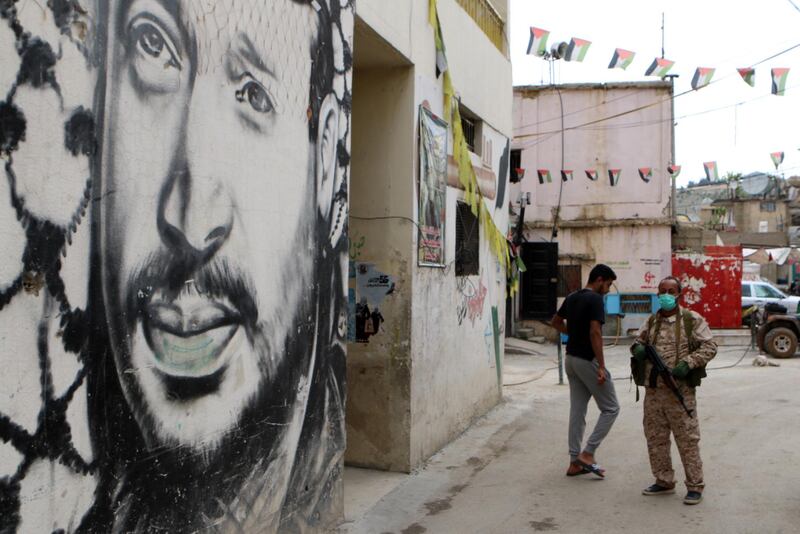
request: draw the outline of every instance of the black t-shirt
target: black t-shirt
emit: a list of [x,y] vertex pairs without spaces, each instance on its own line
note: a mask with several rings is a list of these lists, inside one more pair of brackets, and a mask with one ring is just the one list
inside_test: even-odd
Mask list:
[[568,295],[557,313],[562,318],[566,320],[569,339],[567,343],[567,354],[591,361],[595,358],[590,339],[590,321],[595,320],[603,324],[605,319],[604,300],[600,294],[590,289],[585,288]]

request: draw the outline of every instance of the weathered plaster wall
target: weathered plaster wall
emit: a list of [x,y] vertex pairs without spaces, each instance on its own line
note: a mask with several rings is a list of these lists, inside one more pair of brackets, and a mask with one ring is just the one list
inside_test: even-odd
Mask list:
[[[442,116],[443,81],[435,76],[435,48],[432,29],[428,22],[428,1],[388,2],[381,0],[362,0],[359,4],[359,19],[412,67],[395,71],[358,72],[355,77],[352,215],[375,214],[392,218],[381,221],[361,221],[351,218],[351,256],[355,244],[360,261],[373,262],[395,282],[395,291],[382,303],[383,331],[368,337],[368,344],[349,344],[348,463],[400,470],[413,469],[500,400],[493,340],[488,347],[486,329],[491,320],[491,305],[498,306],[502,328],[505,275],[498,271],[483,235],[481,245],[481,277],[454,277],[455,204],[464,192],[448,186],[446,226],[447,270],[417,266],[417,227],[399,217],[418,219],[418,106],[425,101],[436,115]],[[500,163],[511,128],[511,65],[454,0],[442,0],[438,3],[452,77],[464,105],[485,121],[485,133],[493,144],[493,157],[489,157],[496,189],[501,167]],[[507,226],[506,209],[495,207],[496,198],[487,202],[501,231]],[[366,235],[363,246],[358,235]],[[396,114],[386,114],[390,107]]]
[[[623,226],[574,229],[565,229],[559,232],[559,252],[583,255],[590,259],[580,262],[582,286],[586,284],[591,268],[598,263],[604,263],[612,267],[618,277],[613,290],[622,293],[656,293],[658,281],[671,274],[671,230],[669,226],[645,226],[641,227]],[[642,318],[629,313],[622,323],[622,333],[641,325]],[[525,236],[531,241],[537,241],[549,236],[549,232],[529,231]]]
[[[561,87],[561,100],[556,90],[547,88],[536,90],[514,89],[514,148],[522,148],[522,167],[526,169],[526,178],[518,185],[521,192],[531,194],[531,203],[526,212],[526,221],[552,221],[552,211],[561,198],[560,220],[658,219],[671,216],[668,209],[671,193],[671,181],[666,169],[671,157],[670,88],[669,83],[656,82],[625,85]],[[560,172],[562,168],[561,101],[563,102],[564,119],[563,154],[564,168],[574,170],[574,179],[561,187]],[[614,188],[610,185],[607,172],[609,168],[623,169],[619,183]],[[553,183],[539,184],[536,169],[550,169]],[[640,178],[637,169],[641,167],[653,167],[653,177],[648,184]],[[630,111],[640,107],[644,109],[585,127],[579,126]],[[587,169],[596,169],[600,178],[596,181],[589,180],[583,172]]]
[[[485,413],[501,399],[501,389],[498,385],[498,373],[502,368],[505,297],[505,274],[490,251],[481,226],[480,271],[479,276],[455,277],[455,224],[456,202],[463,199],[463,190],[447,187],[446,268],[442,269],[417,266],[415,257],[412,317],[412,429],[411,459],[414,466],[423,461],[460,433],[477,417]],[[492,144],[491,156],[486,155],[496,195],[502,195],[503,199],[488,198],[485,202],[497,226],[504,232],[508,225],[507,188],[498,185],[500,180],[507,181],[509,175],[502,170],[509,164],[503,158],[510,131],[511,105],[511,64],[485,36],[471,18],[454,1],[441,1],[439,5],[444,38],[454,85],[462,98],[461,103],[483,119],[483,137]],[[427,101],[436,115],[442,115],[441,79],[435,79],[434,55],[426,55],[417,65],[417,103]],[[495,353],[492,307],[497,307],[499,335],[499,354]],[[472,162],[479,167],[485,166],[476,156]]]
[[[348,443],[346,460],[349,464],[398,471],[410,471],[409,441],[412,355],[410,342],[413,245],[411,238],[415,226],[403,217],[413,217],[413,154],[415,142],[413,72],[411,67],[357,70],[354,77],[352,186],[350,230],[350,262],[354,270],[365,263],[372,263],[395,283],[395,290],[378,305],[385,322],[362,343],[351,338],[348,351],[348,392],[347,411]],[[367,304],[372,311],[377,306],[374,302]]]
[[339,0],[277,0],[259,3],[187,0],[99,2],[22,0],[0,2],[0,245],[0,346],[0,532],[147,532],[158,531],[321,532],[341,517],[347,308],[347,238],[353,3]]

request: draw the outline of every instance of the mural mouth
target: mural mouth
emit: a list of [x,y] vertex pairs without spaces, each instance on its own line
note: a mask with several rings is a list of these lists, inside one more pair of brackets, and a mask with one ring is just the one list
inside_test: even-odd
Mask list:
[[157,295],[146,307],[143,316],[143,326],[146,340],[153,354],[156,367],[163,375],[186,378],[205,378],[220,372],[232,356],[242,335],[242,320],[239,314],[222,302],[199,295],[184,295],[172,300],[164,300]]

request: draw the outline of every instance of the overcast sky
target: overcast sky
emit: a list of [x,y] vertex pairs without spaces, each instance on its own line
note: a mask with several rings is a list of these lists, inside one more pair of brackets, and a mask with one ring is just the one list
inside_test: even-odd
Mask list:
[[[531,0],[510,0],[511,14],[510,42],[514,85],[549,84],[547,60],[525,54],[532,26],[550,30],[548,45],[575,37],[593,41],[583,63],[556,61],[556,83],[658,80],[643,74],[653,59],[661,54],[662,39],[661,24],[663,11],[665,18],[665,57],[676,62],[670,73],[677,75],[675,94],[690,90],[692,77],[697,67],[717,68],[711,85],[675,99],[676,133],[676,163],[682,166],[678,186],[704,178],[703,161],[717,161],[720,177],[729,172],[775,171],[769,153],[784,150],[786,159],[779,169],[787,177],[800,174],[800,47],[756,65],[755,87],[748,86],[735,70],[739,67],[748,67],[800,43],[800,4],[800,0],[762,0],[758,2],[742,2],[726,0],[574,0],[566,2]],[[790,67],[784,96],[771,95],[770,68]],[[616,47],[637,52],[634,61],[626,70],[607,68]]]

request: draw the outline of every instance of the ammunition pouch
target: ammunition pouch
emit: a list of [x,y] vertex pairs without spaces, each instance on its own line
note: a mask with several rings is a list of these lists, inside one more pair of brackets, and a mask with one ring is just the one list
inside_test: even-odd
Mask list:
[[634,382],[637,386],[647,386],[647,373],[646,371],[647,359],[640,360],[632,356],[630,360],[631,371],[631,375]]
[[706,371],[705,366],[691,369],[687,375],[683,380],[687,386],[692,387],[699,387],[701,384],[702,378],[705,378],[707,375]]

